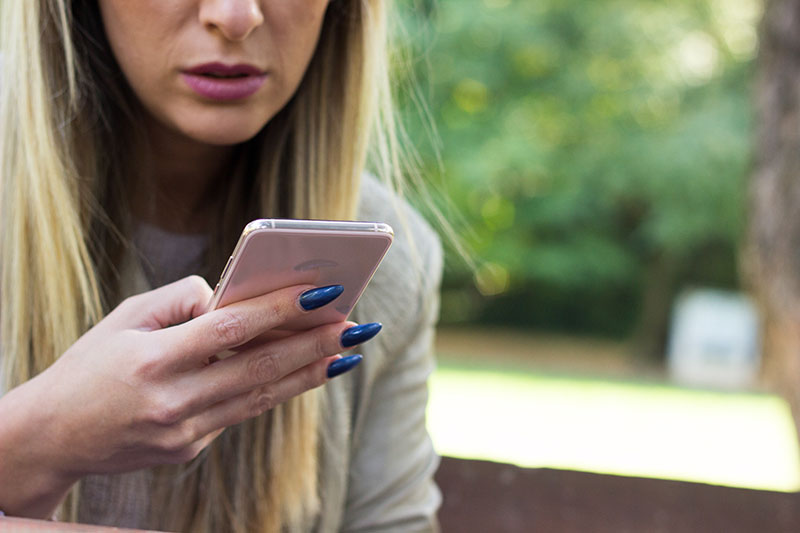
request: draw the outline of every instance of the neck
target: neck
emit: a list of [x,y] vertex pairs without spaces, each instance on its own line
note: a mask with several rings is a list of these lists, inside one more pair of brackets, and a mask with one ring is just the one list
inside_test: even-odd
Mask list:
[[179,233],[204,233],[210,228],[217,204],[217,191],[226,169],[230,168],[235,150],[235,146],[216,146],[200,143],[169,129],[149,117],[145,124],[148,152],[145,157],[133,160],[143,162],[133,193],[133,212],[135,217],[168,231]]

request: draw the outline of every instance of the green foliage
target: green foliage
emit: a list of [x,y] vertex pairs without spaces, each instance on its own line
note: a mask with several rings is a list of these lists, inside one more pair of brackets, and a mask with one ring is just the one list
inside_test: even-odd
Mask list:
[[735,248],[742,232],[745,181],[750,155],[751,111],[749,89],[755,51],[755,24],[760,10],[755,0],[437,0],[401,4],[403,38],[412,43],[413,68],[441,140],[441,153],[424,141],[428,127],[409,97],[402,103],[427,177],[440,184],[438,203],[452,203],[473,229],[464,236],[483,266],[474,275],[460,260],[450,260],[443,303],[444,321],[482,320],[623,334],[633,326],[648,261],[667,255],[687,265],[707,249],[719,250],[724,264],[708,275],[697,265],[683,269],[681,283],[700,282],[728,286],[736,283]]

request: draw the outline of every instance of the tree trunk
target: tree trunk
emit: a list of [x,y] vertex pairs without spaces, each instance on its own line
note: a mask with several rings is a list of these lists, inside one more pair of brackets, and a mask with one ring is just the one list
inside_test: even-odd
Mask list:
[[645,266],[645,279],[640,314],[633,336],[632,349],[637,359],[644,358],[654,361],[660,361],[664,360],[673,302],[679,290],[679,275],[682,261],[676,255],[665,252],[655,254],[648,260]]
[[763,321],[763,375],[766,381],[783,394],[790,403],[797,427],[800,420],[800,0],[767,0],[762,24],[756,88],[756,113],[757,122],[755,163],[750,184],[750,217],[744,259],[745,273],[762,313]]

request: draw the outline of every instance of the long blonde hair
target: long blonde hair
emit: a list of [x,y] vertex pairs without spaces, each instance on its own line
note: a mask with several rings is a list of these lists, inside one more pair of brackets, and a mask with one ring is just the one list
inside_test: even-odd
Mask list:
[[[3,77],[0,89],[0,183],[0,344],[6,391],[26,381],[45,369],[118,302],[118,264],[126,249],[130,221],[125,200],[125,160],[130,143],[146,143],[139,128],[141,113],[115,62],[105,39],[95,2],[76,0],[2,1],[0,16]],[[302,218],[351,219],[355,214],[360,180],[369,151],[375,158],[373,168],[384,180],[397,180],[399,164],[387,64],[386,0],[333,0],[327,10],[316,53],[295,96],[254,139],[242,145],[235,179],[228,185],[209,255],[209,276],[217,272],[243,225],[251,217],[268,215]],[[258,418],[225,431],[194,463],[158,469],[157,479],[172,479],[162,497],[152,527],[197,531],[271,531],[308,529],[319,509],[317,453],[321,397],[315,390],[293,399]],[[61,517],[75,520],[79,509],[77,488],[62,506]]]

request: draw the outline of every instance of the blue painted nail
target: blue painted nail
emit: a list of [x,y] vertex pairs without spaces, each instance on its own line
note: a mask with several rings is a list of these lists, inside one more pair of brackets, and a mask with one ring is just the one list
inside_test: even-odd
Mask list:
[[341,295],[344,289],[342,285],[329,285],[331,286],[322,287],[309,290],[300,295],[299,302],[302,308],[307,311],[314,310],[327,304],[334,300]]
[[350,370],[359,364],[362,360],[363,356],[359,354],[352,355],[341,358],[331,363],[328,367],[327,372],[327,376],[329,379],[342,374]]
[[367,341],[375,336],[382,328],[382,324],[378,323],[370,323],[366,324],[354,326],[344,331],[341,336],[341,343],[343,347],[351,347]]

